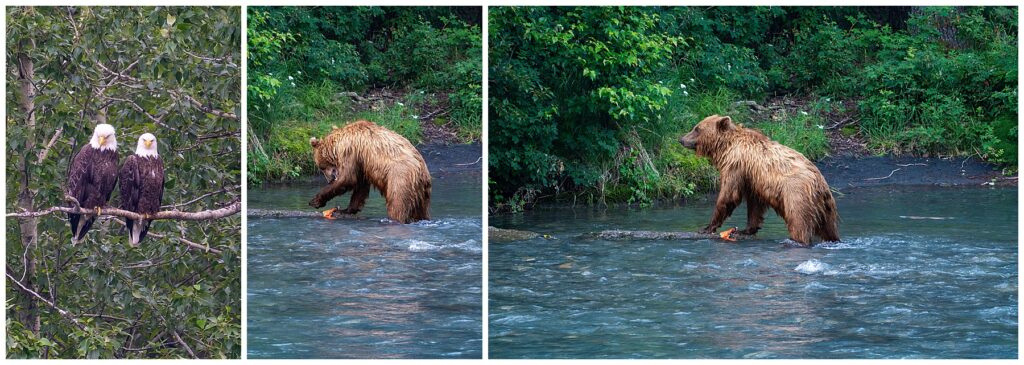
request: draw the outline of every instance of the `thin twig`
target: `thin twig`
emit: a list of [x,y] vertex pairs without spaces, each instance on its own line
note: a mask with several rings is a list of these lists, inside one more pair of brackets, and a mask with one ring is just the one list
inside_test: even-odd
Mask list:
[[186,206],[201,200],[207,197],[217,194],[240,189],[240,185],[236,185],[232,187],[227,187],[219,190],[204,194],[198,197],[186,202],[177,204],[167,205],[161,206],[162,209],[175,208]]
[[905,167],[910,166],[928,166],[927,164],[923,163],[912,163],[908,164],[897,164],[895,165]]

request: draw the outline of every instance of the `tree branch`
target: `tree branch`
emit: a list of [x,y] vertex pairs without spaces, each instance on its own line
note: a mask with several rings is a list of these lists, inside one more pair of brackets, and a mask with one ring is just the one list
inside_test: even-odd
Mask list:
[[187,94],[179,90],[172,90],[168,89],[169,94],[176,96],[176,97],[184,99],[197,109],[201,111],[221,117],[233,120],[239,120],[236,114],[227,112],[212,108],[212,107],[204,104],[190,95]]
[[240,211],[241,205],[240,200],[236,200],[228,205],[219,209],[195,212],[188,212],[175,210],[167,211],[162,211],[149,215],[145,215],[117,208],[111,208],[109,207],[101,208],[99,213],[94,209],[67,207],[53,207],[44,210],[19,213],[8,213],[6,217],[25,218],[38,217],[58,212],[70,213],[86,215],[114,216],[137,220],[162,220],[166,219],[175,220],[198,221],[218,219],[236,214]]
[[177,204],[167,205],[161,206],[161,208],[176,208],[189,205],[193,203],[197,202],[207,197],[217,194],[239,189],[241,185],[236,185],[232,187],[227,187],[219,190],[207,193],[186,202]]
[[36,292],[28,288],[24,284],[13,277],[8,268],[5,272],[7,278],[14,283],[18,289],[30,295],[58,312],[61,316],[70,321],[80,329],[84,331],[86,330],[85,325],[80,322],[78,318],[66,310],[59,307],[55,304]]
[[37,157],[37,163],[40,164],[45,160],[49,152],[61,135],[63,131],[63,125],[56,130],[54,134],[49,141],[42,150],[38,152]]
[[197,359],[199,359],[198,358],[189,345],[185,342],[175,330],[172,330],[171,332],[176,341],[183,346],[183,347],[189,354],[192,358]]

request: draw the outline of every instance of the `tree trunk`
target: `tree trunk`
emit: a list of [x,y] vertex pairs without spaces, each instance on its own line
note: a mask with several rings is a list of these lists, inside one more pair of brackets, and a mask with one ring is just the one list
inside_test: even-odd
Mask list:
[[[34,75],[34,65],[32,60],[26,53],[26,49],[34,48],[34,41],[28,40],[20,43],[17,55],[18,79],[18,105],[25,117],[25,126],[26,142],[23,151],[33,151],[35,147],[35,107],[34,103],[35,91],[33,83]],[[24,284],[31,290],[35,290],[35,255],[34,251],[38,242],[38,218],[20,219],[20,231],[22,243],[26,253],[24,265],[25,275]],[[18,153],[18,170],[22,172],[22,185],[18,197],[18,207],[27,211],[32,211],[36,190],[30,189],[29,172],[29,154]],[[38,336],[40,329],[40,323],[36,299],[29,297],[26,311],[22,317],[23,322]]]

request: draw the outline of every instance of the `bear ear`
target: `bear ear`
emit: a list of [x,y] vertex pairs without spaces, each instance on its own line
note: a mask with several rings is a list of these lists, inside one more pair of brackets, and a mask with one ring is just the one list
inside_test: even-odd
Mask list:
[[734,128],[734,126],[730,117],[728,116],[724,116],[719,119],[717,123],[718,129],[721,131],[726,131],[730,130]]
[[313,148],[317,148],[319,146],[320,142],[316,137],[311,137],[310,140],[310,144]]

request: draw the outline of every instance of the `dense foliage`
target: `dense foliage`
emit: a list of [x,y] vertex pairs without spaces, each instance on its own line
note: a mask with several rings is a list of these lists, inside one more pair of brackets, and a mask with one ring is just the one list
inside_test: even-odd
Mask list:
[[[134,151],[140,133],[155,133],[166,173],[164,208],[195,211],[216,209],[240,199],[240,40],[240,7],[153,7],[14,7],[7,9],[7,213],[71,205],[64,201],[65,178],[72,156],[87,143],[96,123],[106,122],[115,126],[121,162]],[[156,220],[139,248],[131,248],[122,221],[106,216],[95,224],[84,242],[72,247],[66,214],[48,214],[35,219],[7,217],[6,353],[10,358],[238,358],[240,354],[241,279],[240,216],[204,221]],[[54,305],[50,306],[17,287],[16,282],[23,283]],[[184,241],[210,247],[210,251],[188,247]],[[120,200],[116,192],[107,204],[117,206]]]
[[[994,7],[700,7],[490,7],[489,176],[492,208],[518,210],[542,194],[589,201],[611,200],[647,204],[658,198],[675,198],[714,188],[715,171],[675,141],[700,119],[711,114],[727,114],[814,159],[827,155],[826,116],[842,114],[853,120],[841,133],[863,137],[871,154],[975,155],[1015,171],[1017,128],[1017,9]],[[806,106],[786,113],[754,116],[744,105],[763,104],[784,97],[810,101]]]
[[308,139],[358,118],[367,119],[396,131],[415,143],[423,140],[422,122],[455,129],[461,141],[478,140],[481,134],[482,76],[481,11],[480,7],[250,7],[248,22],[250,68],[248,72],[249,90],[253,102],[249,103],[250,143],[248,174],[250,182],[292,177],[313,172]]

